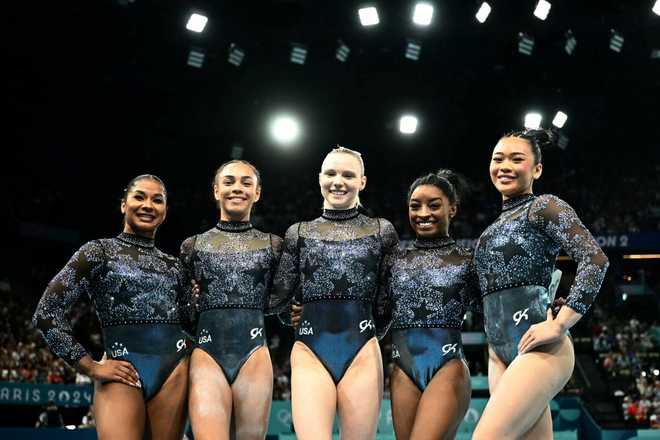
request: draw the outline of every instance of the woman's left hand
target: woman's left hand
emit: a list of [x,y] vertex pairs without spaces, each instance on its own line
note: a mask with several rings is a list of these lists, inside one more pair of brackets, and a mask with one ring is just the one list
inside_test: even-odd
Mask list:
[[526,353],[539,346],[551,343],[557,341],[563,336],[564,332],[561,325],[554,320],[552,309],[548,309],[546,321],[532,325],[522,337],[518,346],[518,350],[519,354]]

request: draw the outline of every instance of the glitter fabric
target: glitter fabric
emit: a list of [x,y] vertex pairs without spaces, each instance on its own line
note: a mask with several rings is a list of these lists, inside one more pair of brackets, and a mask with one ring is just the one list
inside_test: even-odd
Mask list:
[[198,306],[200,312],[207,310],[222,308],[248,308],[262,310],[266,307],[273,276],[278,263],[281,249],[282,239],[276,235],[265,233],[253,228],[249,222],[220,222],[216,227],[206,232],[186,239],[181,246],[181,257],[187,276],[194,279],[199,283],[200,291]]
[[464,315],[468,309],[479,311],[481,300],[476,273],[473,266],[471,251],[457,246],[454,240],[448,237],[429,239],[417,238],[413,247],[396,253],[393,258],[388,258],[386,265],[387,288],[391,302],[392,316],[392,329],[436,327],[461,328]]
[[358,300],[372,303],[381,301],[383,290],[379,289],[381,262],[386,255],[395,251],[399,239],[392,224],[383,219],[371,218],[361,214],[355,209],[349,210],[324,210],[323,215],[313,221],[297,223],[289,228],[284,239],[284,248],[275,280],[275,294],[272,299],[272,306],[276,308],[289,303],[295,294],[302,303],[323,300]]
[[135,235],[123,233],[115,238],[94,240],[81,247],[49,284],[40,300],[33,318],[33,324],[40,330],[52,351],[73,366],[86,354],[85,348],[75,340],[67,313],[82,294],[87,293],[94,304],[102,328],[118,325],[143,324],[179,324],[185,322],[189,312],[187,300],[188,296],[184,294],[182,270],[177,259],[155,248],[153,240]]
[[506,200],[499,218],[483,232],[477,244],[475,255],[475,262],[482,294],[487,295],[501,290],[534,285],[547,287],[550,283],[555,261],[561,248],[577,262],[576,276],[567,299],[567,306],[582,314],[588,310],[600,288],[608,266],[608,260],[590,233],[581,222],[572,208],[565,202],[553,195],[542,195],[538,197],[531,194],[528,194]]

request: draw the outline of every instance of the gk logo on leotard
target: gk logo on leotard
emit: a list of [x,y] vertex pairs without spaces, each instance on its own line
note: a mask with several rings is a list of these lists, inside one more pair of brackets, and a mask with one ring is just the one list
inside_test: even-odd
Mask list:
[[392,357],[393,359],[398,358],[400,358],[400,354],[397,347],[394,345],[392,345]]
[[457,343],[453,343],[455,344],[446,344],[442,346],[443,355],[446,355],[451,352],[454,353],[456,353],[457,349]]
[[523,318],[526,320],[530,319],[529,318],[527,313],[529,309],[530,308],[525,308],[524,310],[520,310],[514,313],[513,318],[515,322],[515,326],[519,325]]
[[198,344],[203,344],[212,342],[212,338],[209,331],[206,329],[202,329],[199,336],[198,340]]
[[372,321],[373,320],[364,320],[359,323],[360,333],[362,333],[367,330],[373,330],[375,327]]
[[251,339],[254,339],[258,337],[259,336],[263,336],[263,328],[254,328],[250,330]]
[[176,342],[177,352],[178,352],[184,349],[185,349],[186,345],[185,339],[180,339]]
[[129,353],[127,349],[123,344],[119,342],[114,342],[116,343],[113,343],[110,350],[110,354],[112,358],[116,358],[128,355]]
[[299,336],[300,335],[314,335],[313,327],[312,327],[310,322],[308,321],[303,321],[298,331]]

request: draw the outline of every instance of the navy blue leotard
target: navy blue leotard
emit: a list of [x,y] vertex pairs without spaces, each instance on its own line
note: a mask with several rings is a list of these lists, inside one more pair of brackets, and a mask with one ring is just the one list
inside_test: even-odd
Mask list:
[[266,344],[264,320],[272,279],[279,260],[282,238],[254,229],[249,222],[227,222],[221,221],[215,228],[185,240],[181,248],[181,258],[189,278],[193,278],[199,283],[200,289],[198,308],[200,314],[197,329],[196,347],[208,353],[222,369],[229,384],[234,382],[242,366],[257,349]]
[[392,311],[392,358],[395,363],[418,387],[423,392],[437,372],[451,359],[464,359],[460,330],[466,310],[480,311],[480,297],[477,279],[472,260],[472,252],[456,245],[455,241],[449,237],[427,239],[418,238],[412,247],[398,252],[386,260],[386,284]]
[[552,300],[548,291],[558,251],[562,249],[578,263],[576,276],[567,299],[567,306],[582,314],[588,310],[600,288],[608,266],[608,260],[592,236],[568,204],[555,196],[527,194],[504,201],[502,211],[498,219],[485,230],[478,241],[475,253],[475,262],[483,298],[485,328],[489,344],[501,360],[508,366],[517,355],[517,347],[520,339],[531,325],[546,320],[546,311]]
[[189,352],[182,327],[189,319],[189,297],[185,290],[182,271],[177,259],[154,248],[154,240],[122,232],[117,238],[93,240],[82,246],[49,284],[38,304],[33,320],[35,327],[40,330],[52,351],[73,367],[88,353],[75,339],[66,314],[82,294],[88,294],[94,305],[102,328],[105,351],[109,358],[125,360],[132,363],[139,374],[145,401],[151,400],[182,358]]
[[284,248],[275,281],[275,292],[271,306],[276,308],[289,303],[295,297],[304,304],[300,325],[296,333],[296,338],[310,348],[326,368],[335,383],[339,383],[352,361],[364,344],[376,334],[380,321],[378,304],[383,292],[379,287],[382,260],[389,253],[394,252],[398,243],[398,237],[390,222],[377,218],[371,218],[359,213],[357,209],[344,210],[324,210],[323,215],[313,221],[297,223],[289,228],[284,239]]

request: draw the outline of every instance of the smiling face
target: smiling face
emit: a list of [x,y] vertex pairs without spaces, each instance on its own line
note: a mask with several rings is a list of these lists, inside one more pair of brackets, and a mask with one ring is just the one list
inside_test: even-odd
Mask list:
[[124,232],[143,236],[153,238],[157,229],[165,219],[167,210],[165,190],[162,185],[157,181],[149,178],[145,178],[136,181],[129,190],[121,204],[121,211],[124,216]]
[[220,207],[221,221],[249,221],[252,207],[260,198],[261,189],[255,172],[249,165],[239,162],[236,162],[225,165],[216,177],[214,188],[214,196]]
[[452,205],[448,198],[442,190],[434,185],[427,184],[419,186],[412,192],[408,209],[410,225],[418,237],[427,238],[448,236],[448,229],[451,218],[453,218],[457,211],[456,204]]
[[358,158],[350,154],[338,152],[328,154],[323,162],[319,180],[322,195],[324,199],[324,209],[328,209],[343,210],[353,208],[357,205],[357,200],[359,192],[366,186],[366,178],[363,174],[362,166]]
[[542,170],[542,166],[540,163],[536,164],[532,148],[528,141],[522,138],[516,137],[503,137],[494,148],[490,164],[490,174],[491,180],[496,188],[502,195],[504,200],[523,194],[532,193],[532,188],[533,182],[541,176]]

